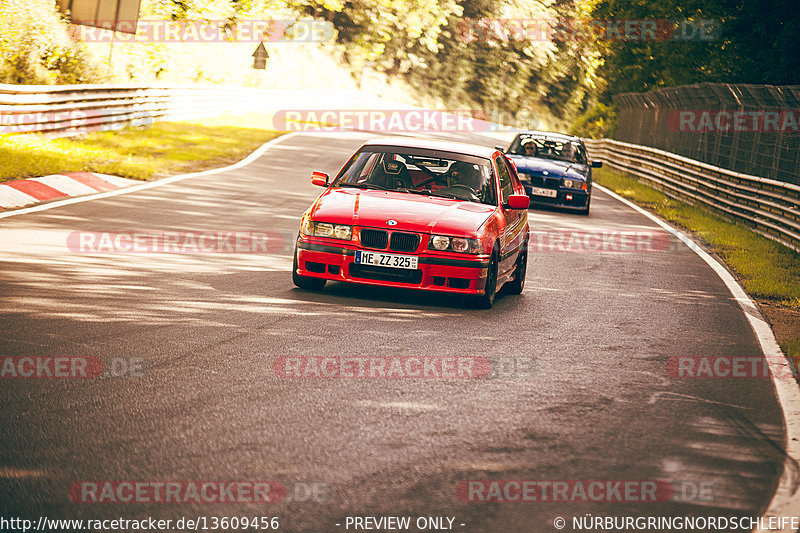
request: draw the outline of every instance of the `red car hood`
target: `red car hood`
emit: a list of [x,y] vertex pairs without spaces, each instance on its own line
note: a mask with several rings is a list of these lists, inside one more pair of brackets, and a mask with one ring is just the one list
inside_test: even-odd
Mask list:
[[[457,236],[473,236],[496,208],[492,206],[472,202],[443,198],[438,198],[399,192],[349,189],[331,189],[320,197],[311,214],[314,220],[325,222],[416,232],[443,234]],[[397,220],[397,226],[387,226],[387,220]]]

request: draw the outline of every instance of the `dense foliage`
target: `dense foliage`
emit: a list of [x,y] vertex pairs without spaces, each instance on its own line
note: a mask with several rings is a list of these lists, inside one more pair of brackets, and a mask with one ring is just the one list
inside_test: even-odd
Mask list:
[[67,30],[67,23],[54,8],[53,2],[46,0],[1,0],[0,5],[0,23],[2,27],[0,34],[0,83],[23,84],[63,84],[96,82],[104,79],[101,71],[69,36]]
[[[332,22],[336,30],[337,46],[357,77],[365,65],[410,85],[425,100],[452,108],[479,110],[489,117],[542,113],[559,128],[572,124],[572,129],[587,136],[608,135],[616,124],[612,98],[616,93],[707,81],[780,84],[799,83],[800,40],[793,35],[800,22],[795,0],[581,0],[143,0],[142,15],[170,20],[204,19],[234,22],[249,17],[314,17]],[[0,5],[0,81],[10,83],[77,83],[102,80],[103,66],[93,62],[67,35],[66,24],[56,12],[54,0],[4,0]],[[712,40],[686,40],[663,38],[639,40],[568,37],[559,39],[541,38],[531,33],[514,34],[514,21],[536,21],[570,25],[579,20],[713,21],[718,31]],[[156,44],[148,49],[140,65],[167,65],[171,59]]]
[[702,21],[716,21],[718,31],[712,40],[681,41],[677,40],[606,42],[600,45],[604,61],[599,73],[608,82],[600,98],[607,103],[612,94],[631,91],[640,92],[660,87],[705,82],[768,84],[800,84],[800,71],[797,67],[800,57],[800,41],[795,33],[800,26],[800,11],[796,0],[661,0],[645,4],[635,0],[602,0],[593,11],[593,17],[608,19],[628,19],[643,18]]
[[[450,0],[426,3],[374,0],[354,0],[333,6],[314,0],[308,0],[299,6],[306,14],[331,20],[337,28],[340,40],[347,45],[353,61],[373,60],[378,67],[395,76],[400,76],[421,94],[436,98],[451,108],[465,108],[493,116],[522,113],[529,118],[533,109],[565,121],[584,110],[590,101],[598,58],[590,43],[573,41],[550,42],[531,32],[513,33],[516,21],[546,23],[579,15],[586,16],[584,3],[577,0],[538,1]],[[427,19],[416,12],[421,9],[430,15],[421,38],[419,22]]]

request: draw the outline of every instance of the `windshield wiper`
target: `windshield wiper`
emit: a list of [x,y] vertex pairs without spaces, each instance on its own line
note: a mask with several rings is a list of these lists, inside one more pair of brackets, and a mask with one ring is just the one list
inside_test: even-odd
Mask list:
[[364,183],[344,183],[344,182],[337,185],[341,187],[349,187],[365,189],[372,189],[396,192],[404,192],[423,195],[454,199],[462,201],[470,201],[450,193],[441,193],[432,191],[424,190],[403,188],[393,189],[388,188],[374,184]]
[[349,187],[365,189],[388,190],[393,190],[388,188],[374,184],[368,183],[349,183],[343,182],[337,185],[343,187]]
[[461,200],[463,201],[464,199],[460,197],[456,196],[451,193],[440,193],[435,191],[414,189],[400,188],[402,189],[394,189],[398,191],[429,196],[431,196]]
[[400,189],[394,189],[397,191],[410,193],[415,194],[428,195],[432,195],[432,192],[427,190],[423,189],[422,190],[418,189],[398,188]]
[[447,198],[454,199],[462,201],[470,201],[455,195],[451,193],[447,193],[431,192],[430,195],[433,196]]

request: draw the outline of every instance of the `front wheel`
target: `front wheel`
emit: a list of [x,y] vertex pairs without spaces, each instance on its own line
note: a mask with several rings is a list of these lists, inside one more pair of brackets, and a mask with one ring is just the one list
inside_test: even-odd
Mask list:
[[588,216],[590,211],[591,196],[590,195],[587,199],[587,203],[585,209],[579,212],[579,214],[586,216]]
[[521,249],[520,253],[515,271],[514,278],[505,286],[509,294],[521,294],[524,289],[525,280],[527,268],[528,251],[527,240]]
[[319,291],[323,289],[326,283],[325,279],[302,276],[297,273],[298,267],[298,251],[295,247],[292,275],[293,282],[298,288],[315,291]]
[[481,309],[490,309],[494,303],[497,290],[498,260],[497,253],[493,253],[491,257],[489,266],[488,267],[485,288],[483,293],[472,297],[471,304],[474,307]]

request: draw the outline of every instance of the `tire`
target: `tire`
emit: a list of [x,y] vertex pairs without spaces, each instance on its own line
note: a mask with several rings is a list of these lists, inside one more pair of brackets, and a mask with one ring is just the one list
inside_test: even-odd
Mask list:
[[298,250],[295,248],[293,264],[292,277],[294,285],[302,289],[314,291],[319,291],[323,289],[326,283],[325,279],[302,276],[297,273],[298,267]]
[[484,293],[472,297],[471,306],[480,309],[489,309],[493,306],[497,292],[498,260],[498,254],[495,250],[491,257],[489,266],[487,270],[486,287],[485,285]]
[[516,295],[522,294],[524,287],[527,269],[528,255],[528,245],[527,240],[523,245],[515,270],[514,277],[505,287],[508,293]]
[[589,196],[587,200],[587,204],[584,210],[580,211],[579,214],[584,216],[588,216],[590,211],[591,196]]

